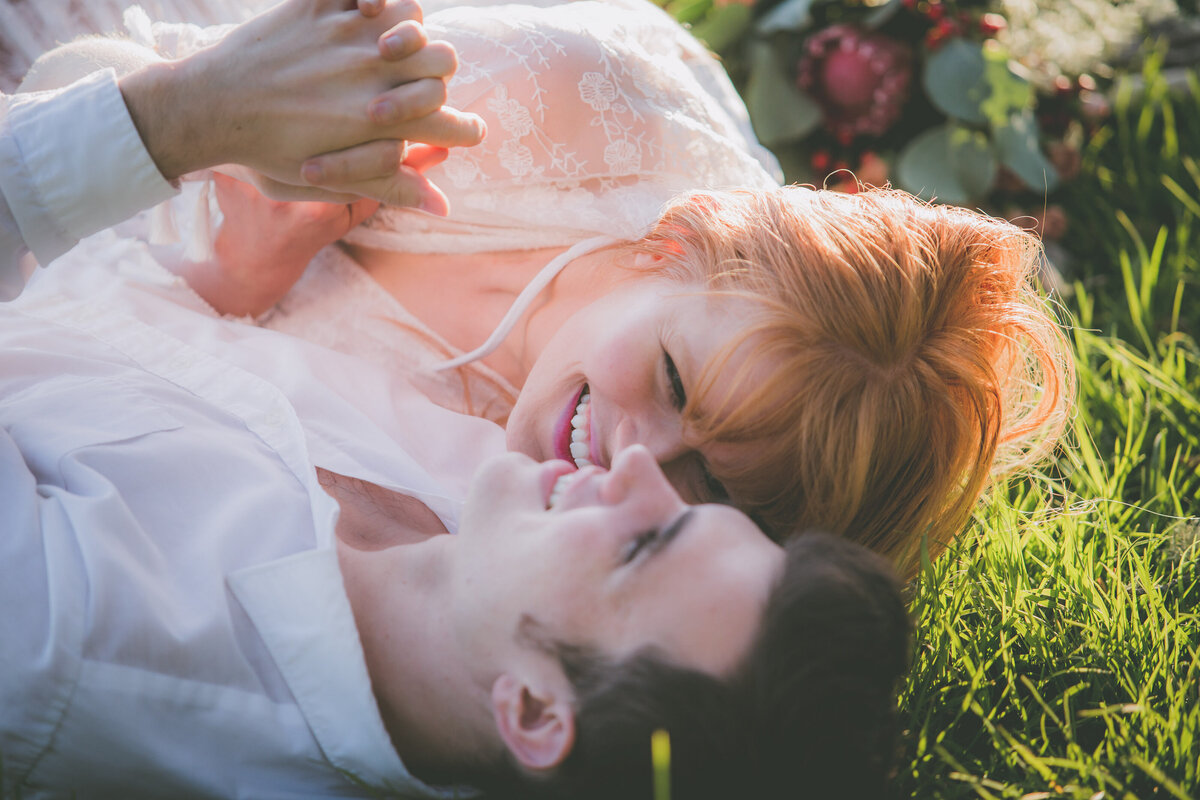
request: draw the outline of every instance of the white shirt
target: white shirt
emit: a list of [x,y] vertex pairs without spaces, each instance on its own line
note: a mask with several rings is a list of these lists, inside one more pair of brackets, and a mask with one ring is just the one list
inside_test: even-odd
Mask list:
[[0,307],[0,530],[0,651],[0,753],[7,792],[20,783],[23,797],[281,797],[361,795],[355,780],[420,798],[437,794],[408,776],[382,725],[332,546],[337,506],[317,485],[314,464],[417,496],[453,531],[471,462],[503,449],[503,432],[491,423],[438,409],[397,378],[346,356],[270,331],[216,318],[180,283],[157,267],[146,245],[105,231],[40,273],[18,300]]
[[77,241],[174,195],[178,191],[163,178],[146,150],[129,115],[112,70],[104,70],[61,90],[13,95],[0,94],[0,301],[17,295],[23,282],[19,267],[20,255],[27,249],[44,265],[73,247]]

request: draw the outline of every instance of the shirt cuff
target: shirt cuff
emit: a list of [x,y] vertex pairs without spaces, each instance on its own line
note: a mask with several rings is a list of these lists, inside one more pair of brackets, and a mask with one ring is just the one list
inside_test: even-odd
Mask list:
[[136,213],[174,196],[178,190],[161,175],[137,133],[116,81],[115,70],[107,69],[89,76],[61,90],[13,96],[8,115],[10,134],[28,191],[20,193],[27,202],[15,203],[12,211],[27,246],[43,266],[74,246],[80,239],[132,217]]

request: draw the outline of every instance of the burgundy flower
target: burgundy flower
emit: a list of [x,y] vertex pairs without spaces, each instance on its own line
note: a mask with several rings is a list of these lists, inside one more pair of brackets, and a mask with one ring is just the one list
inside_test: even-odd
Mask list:
[[850,25],[837,24],[815,33],[805,43],[805,52],[798,65],[797,83],[821,106],[826,127],[839,141],[847,143],[860,135],[883,135],[899,117],[908,94],[912,76],[912,51],[907,45],[881,34],[869,32]]

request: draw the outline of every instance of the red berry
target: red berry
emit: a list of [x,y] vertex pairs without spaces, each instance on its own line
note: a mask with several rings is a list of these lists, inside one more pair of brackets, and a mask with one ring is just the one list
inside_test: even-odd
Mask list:
[[993,36],[1006,29],[1007,25],[1006,19],[1002,15],[995,13],[987,13],[982,16],[979,23],[980,31],[986,36]]
[[925,13],[928,19],[935,22],[944,19],[946,12],[946,8],[942,2],[931,2],[928,7]]

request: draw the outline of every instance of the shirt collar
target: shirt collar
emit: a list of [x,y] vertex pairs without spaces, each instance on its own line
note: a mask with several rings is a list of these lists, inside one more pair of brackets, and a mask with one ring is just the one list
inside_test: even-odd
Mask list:
[[276,663],[317,742],[330,763],[350,779],[394,791],[408,797],[436,799],[471,797],[475,792],[458,787],[436,789],[411,776],[392,745],[374,697],[360,641],[334,548],[327,546],[235,572],[228,579],[230,587],[252,621]]

